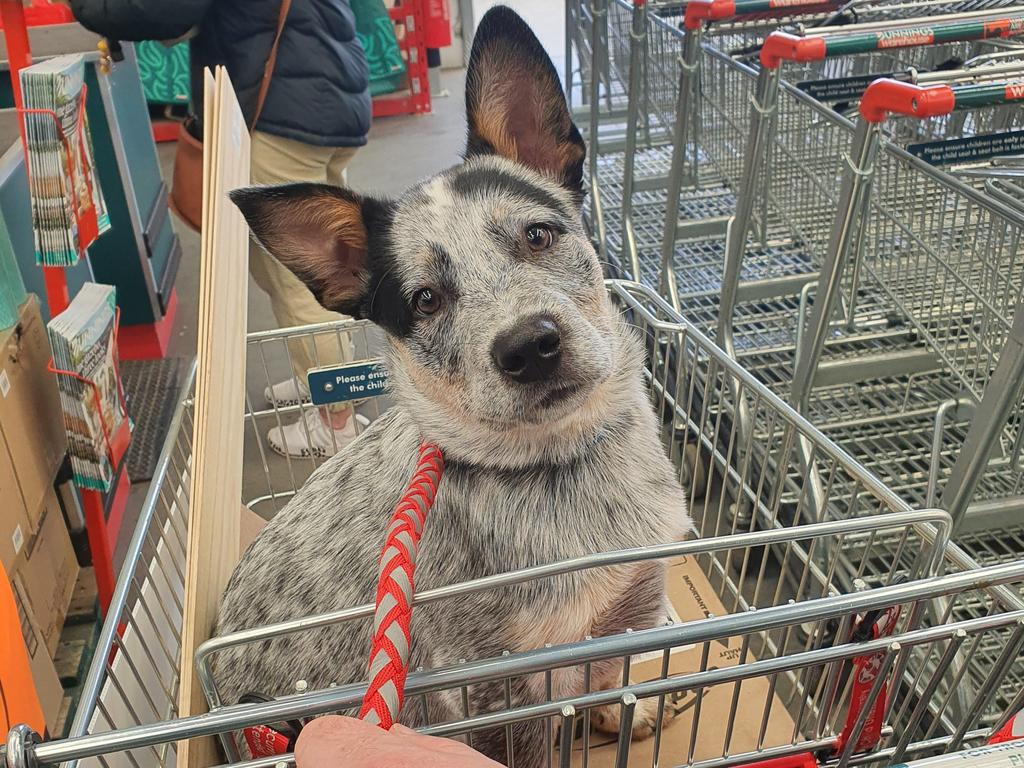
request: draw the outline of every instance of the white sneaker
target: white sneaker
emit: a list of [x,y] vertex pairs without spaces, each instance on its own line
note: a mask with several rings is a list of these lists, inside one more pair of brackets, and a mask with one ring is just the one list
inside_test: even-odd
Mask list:
[[323,421],[318,408],[311,408],[297,421],[282,427],[272,427],[267,434],[267,440],[272,449],[282,456],[298,458],[314,457],[325,458],[332,456],[353,441],[364,428],[369,425],[369,420],[361,414],[354,414],[342,429],[332,429]]
[[282,408],[306,404],[311,402],[310,394],[306,383],[297,377],[293,376],[274,385],[266,387],[264,392],[267,403],[277,408]]

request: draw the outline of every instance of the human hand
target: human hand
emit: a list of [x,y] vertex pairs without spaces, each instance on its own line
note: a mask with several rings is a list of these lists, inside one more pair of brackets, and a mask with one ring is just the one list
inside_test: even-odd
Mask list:
[[499,765],[462,743],[447,739],[423,735],[396,723],[389,732],[367,722],[339,716],[327,716],[312,720],[302,728],[295,748],[296,768],[379,768],[384,765],[393,768],[503,768]]

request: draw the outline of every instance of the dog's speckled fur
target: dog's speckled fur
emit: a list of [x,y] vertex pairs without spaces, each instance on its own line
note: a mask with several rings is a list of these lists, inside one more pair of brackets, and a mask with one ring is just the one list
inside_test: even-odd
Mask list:
[[[602,551],[659,544],[681,538],[689,527],[684,494],[664,453],[642,376],[642,345],[615,314],[603,288],[601,270],[580,218],[583,144],[568,114],[553,68],[536,39],[515,14],[499,6],[481,20],[466,85],[470,134],[466,162],[413,188],[396,202],[362,198],[349,191],[311,185],[241,191],[234,196],[259,240],[307,283],[324,305],[375,321],[387,332],[395,406],[354,443],[321,467],[245,553],[223,597],[216,633],[223,634],[276,621],[372,602],[380,550],[389,516],[413,470],[421,439],[441,445],[447,466],[423,535],[416,576],[418,590]],[[412,626],[412,665],[428,668],[653,625],[663,608],[663,567],[650,563],[562,576],[416,609]],[[289,693],[299,678],[316,687],[364,680],[370,637],[369,622],[356,622],[234,649],[217,657],[215,671],[225,703],[250,690],[275,695]],[[561,329],[562,361],[552,379],[526,385],[510,380],[492,363],[491,344],[499,333],[538,313],[552,317]],[[543,763],[543,724],[535,723],[513,729],[516,766],[528,768]],[[470,691],[474,713],[504,707],[505,688],[497,683]],[[515,681],[513,705],[537,701],[544,695],[542,678]],[[534,253],[522,234],[532,224],[544,224],[556,235],[550,248]],[[494,759],[505,760],[505,731],[480,734],[474,744]],[[441,297],[441,308],[431,316],[416,313],[415,295],[425,287]],[[580,675],[572,670],[555,676],[556,697],[580,692]],[[461,702],[433,696],[431,720],[460,714]],[[612,663],[595,670],[594,687],[610,686],[620,670]],[[420,707],[407,707],[402,720],[416,725]],[[566,385],[577,389],[563,398],[544,399]]]

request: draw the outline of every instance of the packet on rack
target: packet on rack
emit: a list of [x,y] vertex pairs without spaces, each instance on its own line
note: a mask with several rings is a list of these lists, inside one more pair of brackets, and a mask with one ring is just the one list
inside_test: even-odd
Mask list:
[[121,398],[114,331],[116,314],[115,288],[95,283],[85,283],[66,310],[52,319],[47,325],[56,369],[77,374],[80,378],[67,374],[58,374],[58,384],[75,481],[78,487],[106,492],[110,489],[116,468],[110,462],[111,444],[121,432],[126,415]]
[[37,263],[44,266],[71,266],[78,263],[81,255],[91,242],[110,228],[109,216],[96,171],[84,97],[85,66],[83,54],[68,54],[53,57],[24,68],[19,73],[25,111],[23,116],[24,124]]
[[[654,738],[632,740],[629,765],[677,765],[755,750],[769,695],[769,680],[763,676],[743,681],[738,694],[731,736],[728,741],[730,714],[737,684],[731,683],[703,689],[701,693],[699,725],[691,756],[689,751],[698,693],[689,690],[674,702],[679,714],[663,729],[658,762],[653,762]],[[684,556],[671,561],[667,574],[667,593],[673,614],[669,618],[674,624],[729,614],[701,566],[695,558]],[[790,743],[794,732],[794,723],[779,695],[772,695],[763,747]],[[612,768],[615,764],[618,737],[595,731],[590,732],[588,767],[593,768]],[[710,642],[706,669],[734,667],[740,662],[742,640],[738,637],[730,637],[720,641]],[[668,672],[671,677],[701,670],[703,644],[678,647],[671,652]],[[663,652],[635,656],[631,662],[630,679],[633,683],[661,679]],[[577,737],[573,751],[572,766],[581,766],[583,740]],[[755,661],[754,655],[748,651],[747,662]]]

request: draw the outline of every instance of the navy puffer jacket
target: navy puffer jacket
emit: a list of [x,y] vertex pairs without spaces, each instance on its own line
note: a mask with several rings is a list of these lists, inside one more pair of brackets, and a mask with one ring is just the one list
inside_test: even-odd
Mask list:
[[[372,116],[365,54],[355,32],[355,18],[348,0],[292,0],[266,100],[256,128],[260,131],[320,146],[359,146],[365,143]],[[263,70],[274,38],[281,0],[204,0],[191,0],[169,3],[165,0],[71,0],[71,7],[77,19],[89,29],[115,40],[161,39],[183,33],[198,22],[199,32],[190,42],[194,108],[202,110],[202,68],[226,65],[248,122],[254,111]],[[176,11],[187,15],[175,20]]]

